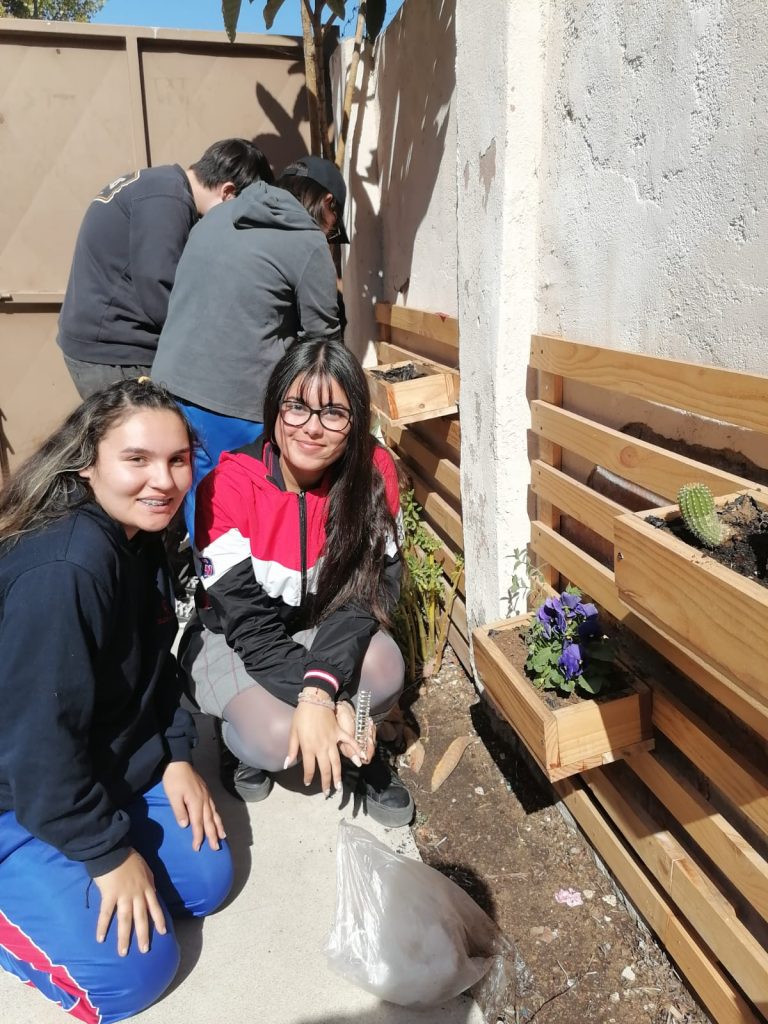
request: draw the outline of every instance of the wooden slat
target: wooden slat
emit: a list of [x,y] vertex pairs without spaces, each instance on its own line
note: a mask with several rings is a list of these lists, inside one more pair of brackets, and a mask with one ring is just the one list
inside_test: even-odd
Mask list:
[[578,823],[633,904],[656,934],[692,987],[716,1024],[760,1024],[760,1020],[696,934],[679,915],[677,910],[659,890],[639,865],[590,797],[574,780],[564,780],[554,784],[555,791]]
[[674,501],[681,485],[694,481],[707,484],[715,495],[728,494],[744,488],[755,488],[754,483],[737,476],[705,466],[701,463],[667,451],[571,412],[556,408],[540,401],[534,401],[531,405],[533,430],[553,442],[622,477]]
[[584,775],[585,781],[636,853],[748,997],[758,1004],[764,1003],[768,989],[768,953],[738,919],[731,905],[670,833],[660,828],[658,822],[637,804],[632,804],[614,783],[605,769],[597,768]]
[[616,589],[613,572],[541,523],[532,522],[531,545],[536,554],[545,561],[555,565],[563,575],[590,596],[598,604],[664,657],[675,667],[728,709],[768,742],[768,713],[763,703],[694,655],[682,649],[662,631],[647,624],[621,602]]
[[[455,368],[454,361],[447,363],[426,356],[417,352],[412,348],[401,347],[393,345],[388,339],[380,339],[375,346],[379,365],[397,362],[416,360],[431,366],[444,372],[449,372],[459,376],[458,370]],[[382,325],[381,329],[389,331],[388,327]]]
[[535,335],[531,343],[531,365],[540,370],[645,400],[692,412],[721,421],[768,433],[768,377],[682,361],[671,360],[568,341],[557,337]]
[[377,322],[389,325],[392,328],[400,329],[435,340],[458,349],[459,339],[458,321],[455,317],[440,313],[427,312],[379,302],[375,307],[375,315]]
[[688,833],[725,875],[734,886],[764,919],[768,920],[768,863],[704,797],[688,780],[672,767],[661,763],[656,754],[644,754],[627,759],[627,765],[685,828]]
[[[538,395],[539,399],[553,406],[562,407],[563,395],[563,377],[543,371],[538,373]],[[555,531],[560,532],[560,510],[547,498],[537,493],[536,498],[536,518]],[[540,463],[548,465],[554,470],[559,470],[562,462],[562,447],[539,434],[538,439],[538,459]],[[560,589],[560,579],[555,567],[549,564],[539,568],[544,580],[555,588]]]
[[615,517],[626,512],[624,507],[608,498],[602,496],[588,487],[539,460],[534,460],[531,465],[531,481],[533,491],[541,498],[550,503],[561,512],[567,514],[608,540],[613,540],[613,524]]
[[467,616],[465,605],[458,593],[452,602],[451,621],[467,641],[469,634]]
[[456,654],[464,669],[468,675],[472,676],[472,667],[469,648],[467,641],[453,624],[450,624],[448,632],[448,642]]
[[395,449],[404,461],[413,466],[424,479],[430,482],[434,481],[455,503],[460,504],[460,476],[458,468],[447,459],[439,457],[433,452],[407,427],[393,426],[385,429],[384,434],[387,444]]
[[458,369],[458,349],[450,345],[424,335],[414,334],[396,327],[390,327],[390,341],[394,346],[405,350],[410,353],[409,358],[418,357],[444,364],[447,368]]
[[410,427],[413,432],[440,454],[442,454],[459,466],[460,460],[461,437],[460,422],[459,417],[445,418],[422,422]]
[[464,546],[463,531],[460,513],[454,510],[443,497],[436,492],[430,485],[414,472],[410,471],[415,497],[438,532],[443,534],[456,546],[462,551]]
[[657,685],[654,690],[653,723],[755,826],[768,836],[768,777],[745,759],[737,750],[730,746],[693,712],[674,698],[664,687]]

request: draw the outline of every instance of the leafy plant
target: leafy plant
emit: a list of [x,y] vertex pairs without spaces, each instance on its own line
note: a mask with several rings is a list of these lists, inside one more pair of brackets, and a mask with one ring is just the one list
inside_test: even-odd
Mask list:
[[442,662],[451,612],[463,568],[463,559],[457,557],[454,571],[446,582],[444,560],[438,554],[442,542],[427,529],[422,519],[422,511],[411,489],[401,494],[404,533],[401,543],[406,570],[401,588],[400,600],[393,617],[393,633],[403,653],[410,679],[415,680],[420,669],[422,678],[428,678],[437,673]]
[[526,550],[522,548],[516,548],[512,553],[513,561],[513,573],[510,585],[505,596],[507,603],[507,617],[520,613],[520,609],[528,606],[528,601],[535,603],[542,597],[545,587],[545,579],[539,568],[532,565]]
[[525,669],[535,686],[543,690],[555,690],[566,697],[578,689],[588,696],[596,696],[611,684],[608,669],[614,657],[613,645],[603,634],[599,624],[598,612],[594,604],[582,602],[582,593],[574,587],[569,587],[558,596],[549,597],[541,603],[525,636],[528,653]]
[[730,535],[730,531],[719,519],[712,491],[705,485],[698,482],[681,486],[678,495],[678,502],[683,520],[689,531],[707,547],[714,548],[725,542]]

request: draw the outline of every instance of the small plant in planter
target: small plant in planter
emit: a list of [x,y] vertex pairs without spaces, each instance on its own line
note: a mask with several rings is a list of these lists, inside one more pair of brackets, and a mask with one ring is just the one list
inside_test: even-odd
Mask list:
[[609,670],[615,656],[614,646],[600,628],[598,612],[594,604],[583,602],[581,591],[569,586],[561,595],[547,598],[539,607],[525,636],[528,653],[524,668],[534,685],[541,690],[552,690],[565,697],[575,693],[592,698],[609,689],[615,676]]
[[543,598],[534,612],[473,629],[475,663],[481,680],[503,717],[508,721],[551,782],[653,747],[652,700],[650,689],[615,663],[613,645],[600,628],[597,608],[570,586],[561,594]]
[[763,667],[768,636],[768,497],[756,488],[714,498],[707,486],[696,482],[680,488],[677,505],[618,516],[614,522],[615,580],[621,600],[679,647],[710,664],[723,678],[723,685],[768,702],[768,681]]

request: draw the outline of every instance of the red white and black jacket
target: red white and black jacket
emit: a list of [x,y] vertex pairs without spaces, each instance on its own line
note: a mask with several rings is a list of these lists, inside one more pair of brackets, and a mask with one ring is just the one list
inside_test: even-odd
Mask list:
[[[223,635],[257,682],[280,699],[293,704],[304,685],[316,686],[334,698],[355,680],[367,648],[380,623],[369,610],[357,604],[346,605],[322,620],[310,651],[290,637],[308,626],[311,603],[323,557],[333,557],[333,552],[320,556],[326,539],[325,528],[329,501],[330,471],[315,489],[296,494],[285,489],[276,450],[262,437],[253,444],[231,453],[224,453],[218,466],[202,480],[196,495],[195,565],[205,588],[206,606],[198,610],[205,627]],[[400,523],[398,479],[392,457],[382,446],[375,447],[374,464],[384,479],[388,506]],[[399,595],[401,564],[394,536],[386,546],[384,581],[394,606]]]

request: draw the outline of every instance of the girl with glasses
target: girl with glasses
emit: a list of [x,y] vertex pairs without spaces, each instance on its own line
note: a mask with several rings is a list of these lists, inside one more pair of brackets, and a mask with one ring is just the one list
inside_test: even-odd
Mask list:
[[362,798],[363,806],[374,819],[392,827],[409,823],[414,812],[412,797],[377,752],[374,726],[362,743],[354,739],[354,708],[359,690],[370,691],[372,716],[384,715],[396,703],[403,688],[404,666],[399,650],[385,630],[398,598],[401,564],[397,542],[398,482],[392,458],[370,433],[370,402],[367,380],[357,359],[340,344],[321,341],[296,345],[279,361],[266,387],[264,435],[252,445],[225,455],[198,488],[195,542],[197,566],[206,597],[183,637],[180,659],[200,708],[222,720],[222,740],[238,761],[233,786],[244,799],[255,801],[268,796],[273,776],[301,759],[306,786],[318,772],[325,794],[346,782]]
[[0,966],[44,994],[80,1021],[114,1022],[135,1015],[160,996],[175,975],[180,958],[170,916],[202,916],[222,903],[232,883],[232,863],[219,816],[205,784],[189,763],[196,732],[190,713],[181,708],[177,666],[170,652],[177,628],[161,535],[179,507],[191,481],[192,431],[169,394],[146,379],[119,382],[90,396],[18,471],[0,497]]

